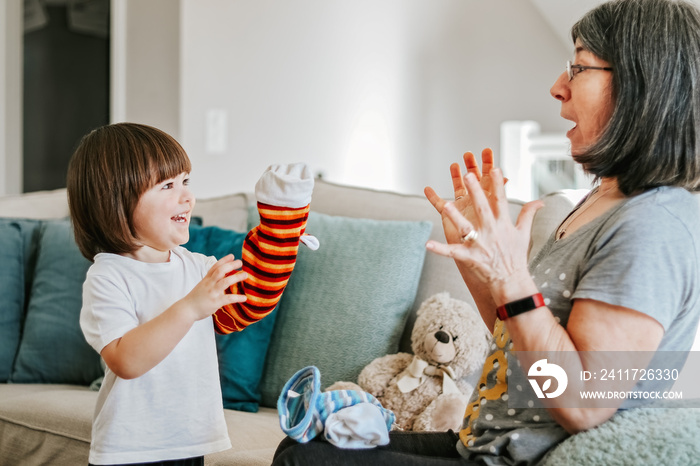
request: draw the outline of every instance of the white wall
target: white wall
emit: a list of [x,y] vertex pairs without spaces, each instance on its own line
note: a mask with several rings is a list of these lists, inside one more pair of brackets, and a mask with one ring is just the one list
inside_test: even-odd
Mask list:
[[[520,0],[354,0],[350,2],[342,0],[181,0],[181,139],[194,164],[193,183],[200,197],[251,189],[262,170],[273,162],[305,161],[331,181],[420,194],[427,184],[449,194],[448,163],[459,159],[465,150],[479,151],[486,145],[498,150],[500,121],[514,119],[535,119],[547,132],[568,129],[568,125],[559,118],[559,106],[548,91],[571,54],[531,3]],[[206,151],[207,111],[214,109],[226,113],[226,150]]]
[[[501,120],[534,119],[545,132],[567,130],[569,125],[558,117],[559,107],[548,90],[571,53],[531,1],[519,0],[171,0],[113,0],[113,80],[112,121],[137,121],[161,127],[182,142],[192,159],[194,189],[200,198],[252,188],[262,169],[275,162],[305,161],[331,181],[418,193],[428,184],[449,195],[448,165],[466,150],[480,151],[486,145],[498,150]],[[6,179],[21,168],[21,131],[0,156],[0,166]],[[225,117],[224,137],[207,150],[206,123],[212,109]],[[6,132],[13,122],[21,122],[20,108],[2,126]],[[2,0],[3,4],[21,5],[20,0]],[[0,185],[0,192],[12,192],[14,188]]]
[[129,121],[149,124],[157,127],[179,139],[180,135],[180,8],[179,0],[112,0],[111,17],[111,58],[112,62],[111,79],[112,94],[111,103],[111,122]]

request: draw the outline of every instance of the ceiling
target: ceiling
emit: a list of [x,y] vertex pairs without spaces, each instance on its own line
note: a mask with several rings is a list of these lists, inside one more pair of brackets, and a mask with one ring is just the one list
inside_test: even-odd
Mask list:
[[532,4],[536,7],[555,32],[567,49],[573,49],[573,45],[571,41],[570,30],[574,23],[587,12],[599,4],[604,2],[604,0],[530,0]]
[[[529,0],[539,11],[568,49],[572,49],[573,45],[570,38],[570,29],[576,21],[588,11],[606,0]],[[689,0],[694,3],[700,8],[700,0]]]

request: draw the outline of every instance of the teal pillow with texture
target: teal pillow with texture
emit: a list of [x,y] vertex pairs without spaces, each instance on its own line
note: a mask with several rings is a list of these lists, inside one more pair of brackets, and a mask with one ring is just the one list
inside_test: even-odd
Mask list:
[[336,381],[356,381],[361,369],[375,358],[396,352],[406,319],[415,298],[425,255],[425,244],[433,227],[431,222],[385,221],[337,217],[311,212],[306,231],[319,239],[320,247],[316,252],[300,247],[296,266],[279,306],[277,319],[262,379],[262,405],[274,408],[284,384],[297,370],[313,364],[320,369],[323,388]]
[[82,287],[90,262],[81,255],[74,240],[72,228],[68,220],[44,221],[39,232],[36,263],[22,336],[16,360],[10,380],[15,383],[60,383],[88,385],[102,373],[99,355],[86,343],[79,325],[79,318],[82,302]]
[[14,225],[19,228],[22,237],[24,278],[24,304],[26,305],[30,290],[36,265],[38,244],[42,226],[45,221],[43,220],[20,218],[0,218],[0,225]]
[[[241,331],[227,335],[216,335],[219,360],[219,368],[224,408],[250,412],[257,412],[260,400],[260,383],[266,355],[277,312],[275,310],[265,318]],[[237,258],[241,257],[242,247],[246,234],[224,229],[214,226],[206,226],[190,225],[190,240],[183,246],[191,251],[219,258],[232,253]]]
[[5,382],[9,379],[20,340],[24,303],[24,246],[20,226],[16,223],[0,224],[0,275],[0,295],[2,299],[0,303],[0,382]]

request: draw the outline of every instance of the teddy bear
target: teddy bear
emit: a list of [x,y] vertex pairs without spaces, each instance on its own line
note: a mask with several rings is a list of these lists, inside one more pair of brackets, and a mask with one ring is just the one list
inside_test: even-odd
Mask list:
[[349,382],[337,382],[326,389],[358,389],[368,392],[378,399],[385,408],[395,412],[397,427],[403,430],[422,431],[436,431],[459,430],[469,397],[473,391],[470,376],[480,371],[486,356],[491,337],[479,314],[466,302],[451,298],[447,291],[434,295],[423,302],[418,310],[411,336],[413,354],[405,353],[390,354],[375,359],[361,370],[356,384]]

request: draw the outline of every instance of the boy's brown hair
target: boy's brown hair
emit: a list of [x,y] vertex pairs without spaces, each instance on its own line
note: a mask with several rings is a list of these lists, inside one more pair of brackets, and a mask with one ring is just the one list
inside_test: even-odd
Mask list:
[[138,246],[133,225],[133,213],[142,194],[157,183],[191,171],[191,163],[185,151],[173,137],[154,127],[132,123],[118,123],[97,128],[83,137],[69,164],[67,178],[68,202],[77,245],[84,256],[92,261],[95,255],[102,252],[120,254],[133,252]]

